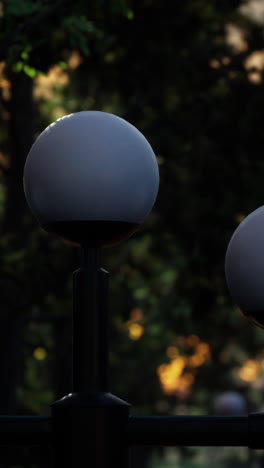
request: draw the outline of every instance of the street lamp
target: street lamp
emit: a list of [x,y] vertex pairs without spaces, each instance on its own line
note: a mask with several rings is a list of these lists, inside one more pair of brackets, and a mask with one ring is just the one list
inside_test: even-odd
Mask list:
[[66,116],[47,127],[39,136],[29,152],[24,169],[24,183],[25,193],[29,206],[44,229],[84,246],[97,247],[111,244],[128,237],[137,230],[151,210],[157,196],[159,181],[158,166],[152,148],[144,136],[132,125],[120,117],[107,113],[95,111],[85,111]]
[[111,394],[108,387],[108,360],[107,305],[108,273],[100,267],[100,247],[112,244],[128,237],[138,229],[153,207],[157,195],[159,183],[158,165],[150,144],[136,128],[121,118],[108,113],[93,111],[88,111],[69,115],[58,120],[43,131],[32,146],[26,161],[24,172],[24,185],[26,198],[33,213],[45,230],[81,246],[82,252],[81,267],[73,274],[73,372],[72,393],[52,405],[52,419],[54,438],[54,466],[73,467],[81,466],[87,456],[91,465],[97,468],[126,467],[128,452],[126,438],[129,405]]
[[264,232],[264,206],[261,206],[247,216],[239,225],[232,236],[227,249],[225,261],[225,269],[227,284],[234,302],[238,305],[244,314],[259,326],[264,327],[264,289],[263,285],[264,277],[264,256],[263,252]]

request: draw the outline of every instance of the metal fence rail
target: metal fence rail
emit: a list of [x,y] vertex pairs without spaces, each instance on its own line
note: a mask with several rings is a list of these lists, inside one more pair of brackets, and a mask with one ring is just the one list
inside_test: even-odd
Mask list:
[[[132,416],[128,417],[126,437],[122,440],[126,440],[127,446],[190,446],[229,446],[248,447],[256,449],[264,449],[264,439],[263,435],[264,423],[264,414],[258,413],[245,416],[151,416],[142,417]],[[51,446],[56,438],[52,426],[52,418],[48,417],[28,416],[5,416],[0,418],[0,446]],[[71,421],[68,421],[69,431]],[[113,411],[112,418],[116,417]]]
[[130,417],[128,427],[128,441],[129,445],[168,446],[248,446],[249,440],[249,429],[248,417],[239,416],[235,417],[222,416],[182,416],[168,417],[151,416],[149,417]]
[[0,446],[52,446],[52,437],[51,418],[47,417],[31,416],[0,416]]

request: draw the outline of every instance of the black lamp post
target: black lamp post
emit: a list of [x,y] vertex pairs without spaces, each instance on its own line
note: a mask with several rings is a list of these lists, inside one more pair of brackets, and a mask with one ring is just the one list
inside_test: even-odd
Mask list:
[[[44,229],[81,246],[81,266],[73,275],[73,380],[71,393],[52,405],[52,418],[12,417],[0,417],[0,441],[4,445],[48,445],[53,447],[54,467],[75,468],[82,466],[91,466],[95,468],[128,468],[128,447],[135,445],[164,446],[246,446],[257,449],[264,449],[264,417],[261,413],[244,416],[222,417],[218,416],[129,417],[129,405],[111,394],[108,387],[107,310],[108,273],[100,267],[100,248],[128,237],[140,226],[152,208],[156,198],[159,180],[157,163],[151,147],[142,134],[126,121],[110,114],[90,111],[64,117],[48,127],[36,140],[27,158],[24,175],[25,194],[31,209]],[[264,266],[261,256],[264,232],[264,206],[250,215],[239,227],[231,239],[226,256],[226,277],[232,296],[245,313],[264,326],[264,295],[262,286]]]
[[100,112],[81,112],[60,119],[45,130],[33,145],[26,162],[24,174],[25,194],[32,211],[45,229],[81,246],[81,267],[73,274],[73,372],[72,393],[52,405],[52,421],[54,437],[54,466],[73,467],[81,466],[88,456],[91,466],[101,468],[128,467],[127,425],[129,405],[109,393],[108,380],[107,292],[108,288],[108,273],[100,267],[100,248],[128,237],[139,227],[152,208],[157,195],[159,180],[158,167],[154,153],[144,136],[134,127],[124,120],[111,114]]

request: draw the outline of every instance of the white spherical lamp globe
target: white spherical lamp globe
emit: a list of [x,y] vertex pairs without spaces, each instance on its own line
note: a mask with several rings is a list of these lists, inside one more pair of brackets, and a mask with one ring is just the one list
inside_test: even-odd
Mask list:
[[259,326],[264,327],[264,206],[261,206],[246,217],[237,228],[232,236],[227,249],[225,263],[225,271],[227,284],[234,302],[239,306],[243,313],[255,322]]
[[107,245],[128,237],[141,225],[155,203],[159,184],[159,175],[157,161],[151,146],[143,135],[132,125],[123,119],[112,114],[96,111],[84,111],[65,116],[49,126],[42,132],[33,145],[26,160],[24,171],[24,188],[27,201],[32,211],[40,223],[46,230],[83,245],[96,246]]

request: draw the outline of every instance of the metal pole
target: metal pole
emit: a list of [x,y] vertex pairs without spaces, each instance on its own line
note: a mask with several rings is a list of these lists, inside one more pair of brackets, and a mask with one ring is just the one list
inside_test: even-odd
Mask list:
[[108,272],[100,267],[100,248],[81,248],[81,265],[79,269],[73,273],[73,393],[78,392],[82,393],[99,391],[104,392],[108,390],[108,308],[107,300],[108,294]]
[[88,465],[97,468],[127,468],[129,464],[127,436],[127,428],[129,413],[129,405],[108,392],[108,297],[108,273],[100,267],[100,251],[96,248],[82,247],[81,256],[81,266],[73,275],[73,391],[67,396],[56,402],[52,406],[53,448],[53,464],[54,468],[61,466],[65,468],[77,468]]

